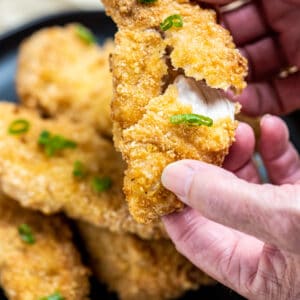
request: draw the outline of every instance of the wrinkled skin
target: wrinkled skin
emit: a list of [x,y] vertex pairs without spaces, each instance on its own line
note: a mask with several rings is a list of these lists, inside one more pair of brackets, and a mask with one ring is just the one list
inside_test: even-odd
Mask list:
[[[254,137],[248,126],[241,124],[237,131],[236,140],[224,165],[227,171],[207,164],[194,161],[181,161],[166,168],[162,178],[163,184],[169,189],[177,194],[180,199],[191,207],[179,214],[170,215],[164,219],[168,232],[180,251],[199,267],[215,278],[249,299],[299,299],[300,291],[299,281],[300,277],[299,209],[300,189],[300,163],[299,156],[289,141],[288,129],[280,119],[266,115],[261,122],[261,134],[259,149],[268,172],[271,184],[262,185],[256,168],[251,159],[254,146]],[[261,83],[251,85],[239,99],[244,105],[244,110],[258,115],[268,111],[275,113],[284,113],[300,107],[298,85],[299,73],[287,78],[273,81],[273,86]],[[279,38],[290,64],[299,65],[299,53],[295,48],[300,27],[294,25],[299,23],[300,1],[262,1],[269,25],[280,33]],[[238,27],[239,17],[245,13],[244,8],[226,15],[227,23],[232,30],[236,41],[241,47],[260,35],[258,23],[254,26],[257,15],[252,13],[252,21]],[[257,78],[267,78],[266,69],[272,69],[274,73],[280,69],[275,60],[271,59],[261,67],[258,62],[261,57],[253,57],[250,79]],[[261,51],[257,51],[257,44],[251,49],[259,56],[269,56],[278,52],[266,47]],[[274,86],[279,94],[275,97],[264,92],[274,93]],[[263,98],[258,98],[257,86]],[[247,6],[253,9],[253,3]],[[293,20],[293,27],[289,26]],[[222,3],[231,1],[218,1]],[[181,175],[187,179],[182,180]]]
[[181,213],[168,216],[164,219],[167,230],[176,245],[178,250],[200,268],[219,281],[232,288],[249,299],[299,299],[300,288],[299,284],[300,274],[300,245],[298,236],[300,232],[299,204],[300,194],[300,162],[298,154],[288,140],[288,130],[282,121],[276,117],[266,116],[261,120],[261,132],[260,151],[269,173],[272,184],[260,185],[257,171],[251,159],[254,143],[253,132],[244,124],[240,126],[237,132],[237,141],[225,163],[226,171],[214,166],[195,161],[181,161],[166,168],[163,174],[163,184],[177,195],[180,199],[191,207]]

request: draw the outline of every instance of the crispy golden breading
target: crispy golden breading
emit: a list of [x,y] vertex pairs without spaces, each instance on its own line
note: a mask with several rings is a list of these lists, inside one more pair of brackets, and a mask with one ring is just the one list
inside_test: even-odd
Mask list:
[[188,290],[196,289],[201,285],[213,284],[213,280],[196,268],[181,255],[176,250],[172,243],[168,240],[148,241],[142,240],[135,236],[128,234],[124,235],[112,233],[104,229],[100,229],[84,223],[79,223],[79,229],[88,251],[90,255],[91,265],[98,279],[107,284],[111,290],[117,292],[121,300],[151,300],[172,299],[180,296]]
[[[55,120],[49,119],[41,119],[37,112],[8,103],[1,102],[0,107],[1,116],[0,121],[0,189],[7,195],[17,200],[23,206],[42,211],[47,214],[55,213],[61,211],[66,213],[69,217],[86,221],[102,227],[108,227],[114,231],[127,231],[136,233],[145,238],[157,238],[164,234],[161,223],[150,226],[146,226],[136,223],[130,215],[122,191],[123,169],[123,163],[119,154],[115,152],[112,143],[101,138],[92,127],[83,123],[76,124],[63,117]],[[52,157],[48,157],[42,147],[37,144],[40,134],[44,129],[54,134],[58,134],[77,143],[77,147],[73,149],[65,149]],[[25,134],[19,135],[9,135],[8,130],[13,120],[24,119],[30,121],[30,130]],[[91,182],[94,176],[102,177],[109,176],[112,181],[111,189],[98,193],[93,190]],[[91,175],[81,180],[77,179],[73,176],[74,161],[81,161],[84,167]]]
[[[124,146],[121,148],[125,157],[128,162],[128,166],[124,182],[124,192],[129,198],[129,208],[135,218],[139,221],[146,223],[150,221],[156,220],[158,216],[163,215],[175,209],[179,209],[184,205],[177,198],[163,187],[160,182],[160,177],[165,166],[175,161],[185,158],[195,159],[218,165],[221,165],[230,145],[233,142],[236,125],[230,118],[218,120],[212,127],[200,126],[174,125],[170,123],[169,118],[176,114],[187,114],[192,113],[191,106],[183,105],[178,102],[178,92],[176,87],[172,85],[168,89],[165,94],[159,97],[152,99],[146,107],[146,112],[140,121],[136,124],[128,128],[123,130],[123,140]],[[142,203],[140,199],[144,199]]]
[[[38,213],[23,209],[13,200],[0,195],[0,282],[7,296],[11,300],[36,300],[52,294],[57,291],[67,300],[73,300],[88,299],[89,289],[88,270],[81,264],[80,257],[72,242],[72,235],[68,226],[62,218],[58,217],[46,217]],[[26,224],[30,227],[35,240],[35,244],[27,244],[21,239],[18,229],[21,224]]]
[[108,40],[102,48],[95,44],[88,44],[81,39],[77,32],[77,25],[71,25],[64,27],[52,27],[41,30],[35,33],[22,44],[20,49],[17,73],[17,90],[23,104],[32,108],[36,108],[46,115],[52,116],[65,115],[75,121],[81,121],[88,122],[103,134],[111,136],[111,126],[110,104],[112,97],[112,77],[109,70],[109,55],[113,48],[113,42]]
[[[161,0],[149,5],[140,4],[135,0],[103,0],[107,12],[114,20],[117,24],[121,35],[126,36],[130,39],[132,34],[144,34],[148,32],[154,32],[161,36],[160,41],[150,45],[156,49],[148,50],[156,52],[163,45],[172,49],[170,56],[172,66],[176,69],[182,68],[187,76],[193,77],[197,80],[205,79],[206,83],[213,88],[219,88],[226,89],[232,86],[239,90],[243,89],[246,85],[244,78],[247,72],[247,65],[246,61],[235,47],[231,36],[229,32],[221,26],[216,23],[216,15],[213,10],[203,9],[197,3],[187,0]],[[180,14],[183,20],[183,27],[179,28],[172,28],[162,33],[159,29],[159,24],[168,17],[175,14]],[[133,69],[131,64],[118,66],[129,75],[137,72],[137,65],[150,64],[146,55],[144,63],[136,60]],[[128,50],[128,44],[121,44],[118,41],[118,50],[115,50],[118,56],[122,50]],[[128,60],[133,60],[136,53],[134,52],[123,53],[124,57],[128,55]],[[127,82],[122,83],[128,85],[131,80],[130,75]],[[132,49],[135,49],[136,45],[132,45]],[[158,66],[152,65],[153,69]],[[143,48],[145,45],[139,45]]]
[[[112,113],[114,124],[114,139],[116,147],[122,154],[128,165],[124,182],[124,189],[130,212],[137,221],[143,223],[153,222],[161,216],[182,208],[183,204],[177,200],[175,196],[163,188],[160,182],[160,176],[165,166],[174,161],[186,158],[203,160],[220,166],[233,141],[236,124],[233,116],[226,115],[226,109],[222,116],[217,112],[214,121],[214,125],[210,128],[202,126],[197,127],[184,125],[174,126],[169,121],[171,116],[186,113],[194,113],[195,97],[182,102],[179,98],[179,88],[175,81],[181,76],[198,84],[201,91],[193,94],[203,94],[202,106],[208,106],[216,99],[208,99],[209,95],[226,102],[216,89],[225,89],[231,88],[240,92],[246,85],[244,78],[247,72],[247,64],[236,48],[228,31],[216,23],[215,11],[201,8],[196,2],[184,0],[162,0],[149,4],[141,4],[134,0],[103,0],[107,13],[112,16],[119,28],[115,41],[116,46],[113,52],[111,63],[114,83],[114,96],[112,104]],[[171,15],[180,15],[184,25],[179,28],[173,27],[165,31],[159,30],[160,23]]]

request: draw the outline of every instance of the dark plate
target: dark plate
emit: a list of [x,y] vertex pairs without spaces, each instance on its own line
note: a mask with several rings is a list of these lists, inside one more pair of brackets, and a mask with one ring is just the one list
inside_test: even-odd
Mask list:
[[[22,40],[30,35],[35,31],[43,27],[58,25],[63,25],[72,22],[79,22],[92,29],[101,44],[105,39],[114,35],[116,28],[112,21],[102,12],[90,11],[92,12],[72,12],[55,15],[40,19],[0,36],[0,99],[4,99],[10,101],[17,102],[18,98],[16,94],[14,81],[16,68],[16,61],[18,48]],[[213,287],[202,288],[198,291],[189,293],[181,299],[187,300],[206,299],[213,299],[232,300],[245,299],[219,284]],[[299,114],[294,114],[286,119],[291,129],[294,142],[300,148],[300,141],[299,137],[300,125],[300,121]],[[113,295],[108,294],[105,288],[92,278],[92,299],[118,299]],[[0,300],[6,299],[0,292]]]

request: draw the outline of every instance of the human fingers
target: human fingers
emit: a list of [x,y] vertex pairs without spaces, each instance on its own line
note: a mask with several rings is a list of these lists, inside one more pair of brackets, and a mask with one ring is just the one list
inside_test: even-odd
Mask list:
[[170,237],[175,244],[177,249],[195,265],[217,280],[246,297],[250,296],[249,293],[248,284],[254,276],[257,270],[258,261],[263,247],[262,242],[213,222],[202,216],[194,210],[190,208],[186,208],[183,212],[167,216],[163,218],[166,229]]
[[283,184],[300,182],[300,162],[299,155],[289,140],[289,134],[288,129],[284,122],[280,118],[268,115],[265,115],[261,121],[261,125],[260,152],[270,178],[273,183],[278,185]]
[[300,232],[300,186],[294,185],[275,186],[271,185],[261,185],[250,183],[240,179],[230,172],[215,166],[197,161],[189,160],[185,160],[171,164],[163,171],[162,178],[162,182],[165,187],[177,195],[180,200],[189,206],[195,209],[208,219],[243,232],[256,237],[261,240],[268,242],[288,251],[300,253],[300,242],[299,238]]
[[231,147],[229,153],[226,157],[224,162],[223,167],[228,170],[234,172],[241,168],[251,160],[252,155],[254,151],[255,145],[255,137],[253,131],[251,127],[245,123],[241,122],[236,130],[235,137],[235,141]]
[[270,0],[261,0],[262,6],[262,10],[268,23],[273,30],[277,33],[280,44],[286,56],[290,66],[296,65],[300,67],[299,43],[300,39],[300,6],[293,4],[289,1],[279,0],[268,1]]
[[[221,14],[221,22],[231,33],[236,44],[240,46],[251,43],[260,39],[268,34],[270,30],[265,21],[258,6],[254,2],[250,2],[245,5],[243,5],[237,9],[230,10]],[[247,22],[244,21],[247,20]]]
[[234,172],[234,173],[238,178],[248,181],[246,182],[257,183],[261,183],[261,179],[256,165],[253,160],[254,159],[250,159],[246,164],[239,169]]
[[274,79],[273,81],[257,83],[253,83],[249,84],[247,88],[243,92],[240,96],[234,98],[242,104],[242,111],[249,115],[256,116],[262,115],[268,113],[277,115],[290,113],[300,107],[300,72],[283,79]]
[[276,75],[280,72],[281,69],[287,65],[286,59],[279,47],[277,42],[271,37],[266,37],[253,43],[245,45],[240,50],[243,55],[248,61],[249,70],[247,80],[250,82],[256,82],[274,77]]
[[240,123],[236,131],[235,142],[231,147],[229,153],[226,157],[222,167],[236,174],[240,178],[244,179],[251,182],[258,183],[260,180],[256,167],[252,160],[252,156],[254,152],[255,144],[255,137],[252,128],[248,125],[244,123]]

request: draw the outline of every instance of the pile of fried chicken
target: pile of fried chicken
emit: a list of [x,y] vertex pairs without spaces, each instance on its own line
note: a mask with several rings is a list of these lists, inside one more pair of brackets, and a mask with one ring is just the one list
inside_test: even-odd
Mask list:
[[[19,52],[16,85],[20,103],[15,105],[3,100],[0,105],[0,283],[9,300],[74,300],[89,299],[90,290],[89,278],[92,273],[122,300],[158,300],[179,298],[186,292],[215,282],[179,254],[165,232],[160,217],[184,208],[181,202],[161,186],[160,179],[163,168],[171,162],[184,158],[199,159],[213,164],[221,165],[234,139],[236,124],[235,117],[238,107],[227,99],[222,90],[230,88],[238,92],[245,87],[246,62],[236,49],[228,32],[216,23],[214,10],[204,9],[194,1],[176,0],[103,0],[107,12],[117,24],[119,29],[114,42],[108,39],[101,47],[87,28],[79,24],[44,28],[23,41]],[[81,255],[72,235],[75,229],[85,250]]]

